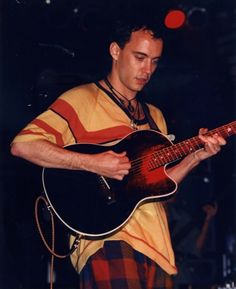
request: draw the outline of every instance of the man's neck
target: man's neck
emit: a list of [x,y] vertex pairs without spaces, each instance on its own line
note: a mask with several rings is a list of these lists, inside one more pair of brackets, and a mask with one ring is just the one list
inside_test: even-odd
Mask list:
[[128,100],[134,99],[136,96],[137,92],[133,91],[132,91],[125,86],[124,85],[120,80],[111,73],[107,77],[108,82],[109,82],[115,91],[121,95],[126,96],[124,97]]

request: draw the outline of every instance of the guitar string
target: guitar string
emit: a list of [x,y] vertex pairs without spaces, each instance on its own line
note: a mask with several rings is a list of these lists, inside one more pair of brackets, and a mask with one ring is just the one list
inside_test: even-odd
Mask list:
[[[177,153],[175,149],[175,148],[170,147],[161,150],[161,154],[160,152],[155,152],[151,154],[149,154],[141,158],[131,161],[131,167],[130,174],[133,175],[139,173],[140,173],[141,169],[150,171],[154,169],[158,168],[166,164],[181,158],[187,154],[188,154],[202,147],[197,143],[196,148],[187,147],[187,152],[186,150],[182,150],[182,154],[179,149]],[[165,154],[165,151],[170,151],[170,153]],[[175,155],[174,159],[171,153]]]
[[[181,148],[184,153],[185,156],[186,154],[187,153],[191,153],[191,147],[187,146],[188,150],[187,152],[183,149],[183,143],[186,147],[186,140],[185,142],[178,144],[174,145],[173,147],[171,146],[161,150],[164,154],[165,152],[165,150],[172,150],[172,153],[175,153],[178,158],[184,156],[182,155],[180,149],[181,151]],[[159,155],[160,157],[160,150],[158,153],[157,151],[153,153],[145,156],[136,160],[130,161],[134,163],[137,161],[139,166],[139,164],[141,159],[143,159],[144,162],[144,158],[149,158],[145,161],[148,161],[156,164],[155,165],[154,169],[155,168],[157,164],[156,160]],[[195,142],[198,147],[199,145],[199,139],[198,137],[194,137],[187,142],[187,144]],[[219,133],[221,130],[224,134],[225,130],[223,127],[222,129],[218,129]],[[153,160],[151,159],[150,161],[150,157],[153,155],[155,155],[155,159]],[[161,156],[161,161],[165,160],[165,157]],[[177,153],[175,149],[175,148],[178,146]],[[224,125],[228,128],[229,128],[229,125]],[[158,163],[159,166],[163,164],[162,161],[159,165]],[[133,165],[133,168],[135,168],[135,165]],[[180,154],[180,156],[177,155],[178,154]],[[213,131],[210,132],[213,133]],[[171,158],[170,162],[172,160]],[[198,148],[200,148],[199,146]],[[153,169],[152,167],[151,169]],[[194,149],[195,151],[195,148]],[[134,172],[134,169],[133,170]]]
[[[199,143],[200,138],[196,136],[188,140],[172,146],[165,148],[160,151],[156,151],[150,154],[148,154],[142,157],[131,161],[131,168],[130,172],[132,175],[138,173],[140,173],[141,168],[145,169],[149,169],[146,163],[146,167],[144,162],[148,163],[150,168],[149,170],[151,170],[159,167],[165,164],[161,161],[166,160],[166,155],[172,157],[168,154],[164,155],[166,150],[167,151],[171,151],[176,154],[176,150],[175,149],[178,145],[177,153],[180,153],[180,149],[183,149],[184,155],[201,148],[203,143],[201,142]],[[228,129],[232,129],[232,130],[227,132],[228,135],[230,135],[229,132],[234,132],[235,134],[236,128],[236,123],[235,121],[230,124],[226,125],[223,126],[218,129],[212,130],[206,134],[211,135],[217,131],[218,132],[223,134],[223,136],[226,132],[225,127]],[[196,147],[192,148],[192,147],[187,146],[188,151],[186,152],[183,147],[187,144],[191,143],[195,144],[193,143],[195,142]],[[160,160],[159,158],[160,163],[157,162],[159,156]],[[153,154],[155,156],[153,160],[152,158]],[[183,156],[180,154],[179,159]],[[171,158],[169,162],[173,161]],[[151,166],[154,164],[154,167]],[[233,126],[233,130],[232,127],[231,126]]]
[[[195,144],[194,143],[194,141],[197,147],[197,145],[201,145],[204,143],[198,138],[200,137],[196,136],[194,137],[189,139],[189,140],[176,144],[175,145],[166,147],[158,151],[156,151],[150,154],[148,154],[144,156],[131,161],[131,163],[135,163],[135,162],[143,159],[147,157],[150,157],[155,154],[157,156],[159,156],[166,151],[171,150],[176,153],[175,149],[178,145],[179,146],[178,151],[180,151],[180,149],[183,149],[184,154],[191,153],[191,150],[186,152],[183,148],[184,146],[188,148],[193,149],[193,148],[188,145],[191,143]],[[225,129],[221,127],[221,128],[216,131],[221,132],[222,132],[222,135],[225,134]],[[213,130],[208,133],[206,134],[208,135],[210,135],[214,134],[216,130]],[[236,133],[236,122],[235,125],[235,131],[233,130],[231,130],[235,133]],[[229,125],[224,125],[228,127],[229,129]],[[228,135],[230,135],[229,133]]]
[[[148,171],[148,172],[160,167],[168,163],[171,163],[172,160],[167,160],[167,158],[162,158],[158,160],[158,159],[155,155],[155,159],[153,161],[152,157],[150,160],[150,157],[146,156],[141,159],[141,158],[138,160],[136,160],[134,165],[131,165],[131,169],[129,174],[130,176],[135,175],[139,175],[140,172],[144,170],[144,171]],[[166,160],[164,163],[163,160]],[[177,160],[178,158],[174,159]],[[181,158],[180,156],[179,158]]]
[[[143,157],[132,160],[131,163],[139,162],[139,161],[144,159],[147,158],[153,160],[151,157],[155,156],[154,157],[154,162],[155,160],[155,159],[159,157],[162,160],[172,161],[172,157],[168,151],[169,151],[174,154],[177,158],[182,157],[187,154],[192,152],[190,151],[194,148],[187,146],[188,151],[184,150],[183,145],[182,146],[179,144],[175,144],[177,145],[169,146],[160,150],[154,151],[153,153],[147,154],[144,156]],[[196,146],[198,146],[197,150],[198,149],[200,148],[200,143],[193,139],[191,142],[196,142]],[[182,152],[181,154],[181,150],[182,148]],[[166,159],[169,157],[170,159]],[[186,144],[185,145],[186,147]]]

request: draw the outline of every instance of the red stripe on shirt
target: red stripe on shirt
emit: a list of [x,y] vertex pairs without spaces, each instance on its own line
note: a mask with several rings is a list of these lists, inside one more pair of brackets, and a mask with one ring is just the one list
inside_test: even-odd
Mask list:
[[[48,133],[54,135],[56,139],[56,143],[60,146],[64,146],[63,138],[62,137],[61,133],[60,133],[56,130],[43,121],[39,119],[34,119],[31,123],[36,125],[37,126],[41,128]],[[32,132],[32,134],[37,134],[39,133]]]
[[118,126],[116,127],[99,130],[94,132],[86,132],[86,134],[80,140],[80,142],[89,143],[104,143],[115,140],[120,139],[132,132],[132,129],[126,126]]
[[[150,248],[154,251],[169,263],[169,261],[163,254],[156,250],[157,249],[146,242],[148,241],[146,241],[141,238],[135,236],[131,234],[124,230],[123,229],[123,233],[127,234],[128,236],[132,238],[140,241]],[[174,267],[173,265],[172,267],[176,269],[175,265]]]
[[115,127],[111,127],[95,131],[88,132],[84,127],[79,118],[76,112],[71,105],[62,99],[58,99],[55,104],[50,107],[53,111],[57,113],[67,121],[72,132],[75,137],[77,142],[90,143],[104,143],[113,140],[122,138],[131,132],[133,130],[127,126],[123,125]]
[[58,113],[61,117],[67,121],[72,133],[76,139],[77,141],[79,138],[81,134],[82,136],[85,132],[85,131],[84,127],[79,119],[77,114],[73,107],[67,102],[61,99],[57,99],[55,103],[50,107],[54,112]]

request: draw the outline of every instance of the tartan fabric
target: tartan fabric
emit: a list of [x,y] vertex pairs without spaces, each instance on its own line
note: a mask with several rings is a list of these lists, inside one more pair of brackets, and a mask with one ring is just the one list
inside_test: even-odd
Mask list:
[[83,289],[165,289],[169,288],[168,283],[171,277],[164,271],[153,261],[144,255],[135,250],[124,241],[106,241],[103,248],[99,249],[95,254],[91,256],[80,274],[80,288]]

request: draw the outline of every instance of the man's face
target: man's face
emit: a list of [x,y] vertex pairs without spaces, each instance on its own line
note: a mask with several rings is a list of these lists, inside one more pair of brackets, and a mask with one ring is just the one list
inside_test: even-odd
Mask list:
[[157,39],[153,37],[150,31],[146,30],[139,30],[132,33],[131,36],[130,41],[125,45],[123,49],[118,48],[118,52],[116,62],[116,70],[118,74],[119,81],[121,86],[120,89],[127,94],[135,93],[143,89],[156,69],[157,65],[162,53],[163,45],[163,41],[159,38]]

